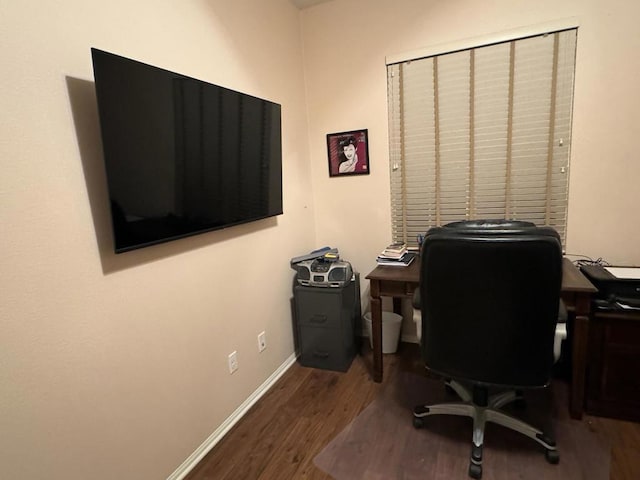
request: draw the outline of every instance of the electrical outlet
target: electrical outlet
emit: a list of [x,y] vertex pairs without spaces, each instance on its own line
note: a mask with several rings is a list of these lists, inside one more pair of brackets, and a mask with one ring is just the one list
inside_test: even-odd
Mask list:
[[233,374],[238,368],[237,352],[233,351],[228,357],[228,365],[230,374]]
[[258,349],[260,353],[266,349],[266,335],[264,331],[258,335]]

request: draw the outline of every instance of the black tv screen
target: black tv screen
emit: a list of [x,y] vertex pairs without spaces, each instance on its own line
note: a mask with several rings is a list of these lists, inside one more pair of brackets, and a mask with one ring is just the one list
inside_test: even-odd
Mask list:
[[278,104],[96,49],[91,49],[108,189],[110,200],[115,252],[119,253],[188,236],[282,214],[282,175],[281,108]]

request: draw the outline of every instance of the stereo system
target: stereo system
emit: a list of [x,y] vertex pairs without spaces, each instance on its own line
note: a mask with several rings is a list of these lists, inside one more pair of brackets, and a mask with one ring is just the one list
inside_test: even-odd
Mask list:
[[329,261],[322,259],[313,259],[299,262],[291,266],[298,272],[296,278],[298,283],[303,286],[326,287],[342,287],[348,284],[352,279],[353,273],[352,268],[350,263],[345,261]]

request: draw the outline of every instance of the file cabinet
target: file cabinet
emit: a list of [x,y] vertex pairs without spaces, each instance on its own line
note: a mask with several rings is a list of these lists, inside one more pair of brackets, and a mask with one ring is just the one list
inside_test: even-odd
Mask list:
[[343,287],[337,288],[310,287],[298,285],[294,287],[295,321],[299,356],[298,360],[302,366],[339,371],[347,371],[359,347],[360,342],[361,321],[359,285],[359,276],[355,273],[351,282]]

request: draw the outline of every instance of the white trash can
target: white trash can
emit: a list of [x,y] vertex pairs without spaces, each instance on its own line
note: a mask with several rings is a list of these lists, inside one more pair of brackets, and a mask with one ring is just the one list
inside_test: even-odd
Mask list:
[[[402,316],[395,313],[383,311],[382,314],[382,354],[396,353],[397,349],[402,325]],[[371,348],[373,348],[372,341],[372,319],[371,312],[367,312],[364,316],[370,344]]]

